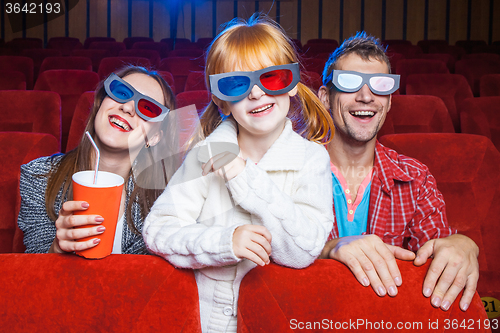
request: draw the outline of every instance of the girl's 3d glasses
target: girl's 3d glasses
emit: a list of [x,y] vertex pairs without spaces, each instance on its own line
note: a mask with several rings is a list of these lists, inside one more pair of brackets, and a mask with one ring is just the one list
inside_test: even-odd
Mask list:
[[170,110],[166,107],[153,99],[140,93],[136,90],[128,83],[113,73],[105,80],[104,84],[105,90],[108,96],[119,103],[125,103],[132,100],[134,101],[135,109],[136,113],[145,121],[158,122],[163,120]]
[[222,100],[231,102],[241,100],[247,96],[255,84],[267,94],[272,95],[278,95],[286,93],[293,89],[300,80],[300,70],[298,62],[292,64],[280,65],[268,67],[257,71],[240,71],[209,75],[211,91],[215,96]]
[[326,82],[332,81],[334,85],[339,91],[349,93],[355,92],[361,89],[366,83],[374,94],[381,95],[389,95],[399,89],[400,77],[399,75],[379,73],[375,74],[369,74],[353,71],[333,70]]

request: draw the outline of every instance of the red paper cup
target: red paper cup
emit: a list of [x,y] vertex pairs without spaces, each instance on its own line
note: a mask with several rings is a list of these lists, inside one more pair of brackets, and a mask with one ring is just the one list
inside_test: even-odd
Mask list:
[[[124,181],[123,177],[116,174],[102,171],[98,172],[97,183],[93,185],[94,175],[94,171],[83,171],[75,173],[72,177],[73,185],[73,200],[78,201],[85,201],[89,203],[89,207],[87,210],[74,212],[75,215],[100,215],[105,219],[101,225],[107,229],[97,237],[102,241],[96,246],[86,250],[76,252],[76,254],[86,258],[97,259],[103,258],[111,254],[113,246],[121,199]],[[97,236],[92,236],[80,240],[84,241],[95,238]],[[93,227],[96,225],[89,225],[80,228],[88,228]]]

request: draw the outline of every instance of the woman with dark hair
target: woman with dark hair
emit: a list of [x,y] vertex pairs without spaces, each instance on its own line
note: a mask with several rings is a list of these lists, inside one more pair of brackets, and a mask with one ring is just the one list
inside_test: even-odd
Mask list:
[[[157,197],[161,194],[166,185],[168,177],[174,170],[164,170],[174,166],[166,165],[164,160],[156,163],[150,157],[159,155],[154,150],[161,149],[168,150],[170,146],[175,146],[175,123],[166,118],[170,110],[175,109],[175,98],[170,88],[160,75],[142,67],[128,66],[111,75],[97,86],[94,102],[86,128],[100,150],[99,171],[108,171],[122,176],[125,180],[120,206],[119,219],[113,246],[113,253],[147,254],[141,233],[143,221]],[[24,233],[24,242],[27,253],[59,253],[79,251],[94,247],[101,241],[96,237],[106,231],[102,225],[103,217],[94,215],[74,215],[73,212],[86,210],[89,206],[88,202],[72,200],[72,190],[71,177],[75,172],[95,169],[95,152],[89,139],[84,134],[78,147],[65,154],[58,154],[33,160],[21,167],[20,191],[22,202],[17,224]],[[91,224],[92,228],[74,228]],[[78,241],[86,237],[93,237],[86,241]],[[140,173],[133,170],[142,169]]]

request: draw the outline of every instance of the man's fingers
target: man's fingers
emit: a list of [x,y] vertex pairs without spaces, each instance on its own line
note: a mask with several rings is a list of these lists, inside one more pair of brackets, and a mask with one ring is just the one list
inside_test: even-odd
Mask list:
[[466,287],[460,301],[460,308],[465,312],[468,308],[476,291],[477,285],[477,283],[479,276],[475,274],[471,274],[468,278],[466,283]]
[[435,286],[438,280],[442,274],[446,266],[446,260],[440,259],[434,259],[431,264],[427,272],[423,285],[423,293],[425,297],[429,297],[433,294],[431,301],[434,306],[438,307],[440,306],[445,292],[448,288],[444,291],[438,290],[436,294]]
[[435,240],[429,240],[417,251],[414,263],[416,266],[420,266],[426,263],[428,258],[432,256],[434,252],[434,246]]
[[[394,257],[384,244],[376,248],[377,251],[373,251],[367,252],[367,256],[371,262],[378,279],[376,280],[381,281],[381,284],[378,283],[375,285],[372,283],[374,290],[379,296],[383,296],[387,293],[391,296],[396,296],[397,292],[394,279],[392,275],[391,269],[389,265],[392,265],[395,277],[400,275]],[[365,268],[365,271],[369,277],[371,282],[372,280],[373,273],[367,272]]]

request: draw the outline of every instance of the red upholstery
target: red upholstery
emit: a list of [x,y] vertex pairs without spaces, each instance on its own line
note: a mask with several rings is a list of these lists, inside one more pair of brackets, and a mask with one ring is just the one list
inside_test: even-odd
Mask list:
[[[273,264],[268,266],[255,268],[244,277],[240,288],[238,306],[238,333],[267,332],[293,332],[297,331],[320,332],[346,331],[351,332],[396,332],[398,323],[406,324],[406,332],[430,332],[429,323],[439,321],[439,332],[444,332],[445,319],[461,321],[465,319],[479,320],[482,326],[474,332],[488,332],[482,324],[488,318],[477,292],[468,310],[464,312],[459,309],[458,301],[454,302],[449,310],[445,312],[432,306],[429,299],[422,296],[422,286],[429,263],[421,267],[416,267],[410,262],[398,262],[403,282],[396,297],[378,297],[372,289],[361,286],[347,267],[335,260],[318,260],[307,269],[297,270],[283,267]],[[315,321],[320,323],[313,327]]]
[[66,57],[49,57],[44,59],[41,65],[40,69],[40,73],[47,70],[62,69],[66,69],[83,70],[92,71],[92,62],[90,58],[87,57],[70,56]]
[[412,45],[412,42],[408,40],[398,39],[390,39],[388,40],[383,40],[382,43],[384,45],[388,47],[388,46],[397,45]]
[[25,74],[26,80],[26,89],[33,89],[34,77],[34,63],[32,59],[28,57],[18,56],[0,56],[0,70],[16,70],[21,72]]
[[200,116],[206,106],[210,103],[211,99],[211,93],[206,90],[200,90],[196,91],[188,91],[182,92],[176,95],[176,102],[177,108],[181,108],[190,105],[195,104],[198,113]]
[[500,74],[484,74],[480,79],[480,96],[482,97],[493,96],[500,96]]
[[141,66],[147,68],[151,68],[151,63],[148,58],[136,57],[125,57],[122,56],[118,57],[111,57],[103,58],[100,63],[98,71],[98,75],[101,80],[106,78],[110,74],[125,66],[132,65]]
[[322,58],[304,58],[302,63],[304,67],[305,70],[311,72],[315,72],[319,74],[320,75],[322,75],[325,66],[326,60]]
[[391,108],[387,115],[386,119],[378,135],[380,137],[387,134],[408,133],[454,133],[453,125],[447,109],[442,100],[435,96],[415,95],[392,95],[392,101]]
[[182,38],[177,38],[174,44],[174,50],[185,49],[199,49],[199,47],[197,43],[194,43],[189,40],[190,39]]
[[52,135],[58,140],[59,145],[61,141],[61,100],[59,95],[55,92],[43,91],[19,91],[0,91],[0,99],[2,102],[2,111],[0,114],[0,131],[13,131],[43,133],[47,133]]
[[473,53],[471,54],[467,54],[461,57],[463,58],[460,59],[476,59],[476,61],[498,62],[500,62],[500,55],[492,53]]
[[500,250],[500,231],[498,227],[498,216],[500,216],[500,154],[488,138],[481,136],[466,134],[400,134],[382,137],[382,143],[405,155],[413,157],[427,165],[437,181],[438,188],[444,196],[449,223],[461,233],[473,239],[479,247],[479,253],[480,277],[477,290],[482,297],[489,296],[500,299],[500,262],[497,257]]
[[461,105],[459,109],[461,120],[461,128],[463,133],[477,134],[488,137],[500,152],[500,98],[498,95],[493,97],[483,97],[466,99]]
[[71,56],[86,57],[90,59],[92,63],[92,71],[97,72],[99,68],[99,65],[102,59],[106,57],[111,57],[111,55],[110,51],[106,50],[96,49],[83,49],[79,50],[74,50],[71,52]]
[[0,260],[2,287],[0,291],[0,327],[7,332],[49,331],[82,332],[178,332],[201,333],[197,287],[192,270],[177,270],[161,258],[154,256],[132,255],[112,255],[101,260],[89,260],[73,255],[49,254],[2,254]]
[[123,40],[123,42],[127,49],[131,49],[134,43],[139,42],[154,42],[154,39],[149,37],[128,37]]
[[204,50],[205,49],[212,43],[213,39],[214,38],[198,38],[198,40],[196,42],[199,48]]
[[416,45],[399,44],[395,44],[393,45],[389,45],[387,49],[387,52],[392,53],[398,53],[403,54],[404,57],[410,59],[408,58],[413,58],[414,56],[422,53],[422,50]]
[[132,49],[136,49],[153,50],[157,51],[160,55],[161,59],[167,56],[167,53],[172,49],[167,45],[169,44],[158,42],[136,42],[132,47]]
[[204,70],[203,66],[198,62],[190,59],[186,57],[169,57],[161,60],[159,68],[162,71],[166,71],[170,72],[173,76],[175,81],[175,90],[177,94],[183,91],[186,83],[188,74],[194,71],[200,71]]
[[460,40],[455,42],[455,45],[462,48],[467,52],[465,53],[471,53],[473,48],[476,46],[485,46],[487,45],[485,41],[483,40]]
[[415,55],[413,59],[423,59],[438,60],[444,62],[447,66],[450,73],[453,73],[456,60],[455,57],[450,54],[446,53],[431,53],[427,54],[423,54]]
[[23,50],[30,49],[39,49],[43,48],[43,43],[42,39],[38,38],[14,38],[14,39],[6,43],[4,47],[9,48],[13,51],[14,55],[20,55]]
[[490,74],[500,73],[500,62],[496,61],[490,61],[474,59],[464,59],[456,62],[455,67],[455,73],[464,75],[472,89],[474,96],[479,96],[480,92],[480,79],[483,75]]
[[400,74],[400,93],[405,95],[406,91],[406,80],[409,75],[414,74],[444,73],[448,74],[449,70],[444,62],[438,60],[422,59],[403,59],[398,62],[396,70],[396,74]]
[[314,91],[317,92],[322,85],[322,80],[321,75],[316,72],[308,71],[302,71],[301,74],[301,82],[310,88]]
[[331,53],[338,47],[338,43],[312,43],[308,42],[302,47],[302,51],[305,56],[309,57],[313,57],[321,53]]
[[388,51],[387,55],[389,59],[391,66],[391,72],[394,73],[397,67],[397,63],[401,60],[405,58],[403,54],[399,53],[389,53]]
[[126,47],[124,43],[120,42],[109,42],[103,41],[101,42],[92,42],[89,47],[89,49],[100,49],[107,50],[109,51],[111,56],[118,56],[119,52],[126,49]]
[[202,57],[203,59],[204,53],[205,52],[201,49],[177,49],[169,52],[168,53],[168,57],[189,57],[193,58]]
[[60,50],[52,49],[27,49],[22,52],[21,55],[33,59],[34,67],[34,81],[35,83],[38,76],[41,65],[44,59],[48,57],[57,57],[62,56],[62,54]]
[[449,45],[447,41],[445,40],[421,40],[417,42],[417,46],[419,46],[422,50],[425,53],[429,53],[429,49],[431,46],[438,47],[443,46],[447,46]]
[[159,52],[155,50],[143,49],[128,49],[126,50],[120,51],[119,56],[120,57],[137,57],[146,58],[150,60],[151,64],[155,68],[159,66],[159,63],[161,59]]
[[2,217],[0,220],[0,253],[23,252],[25,249],[22,240],[22,233],[17,226],[17,218],[20,206],[19,186],[20,166],[32,160],[42,156],[48,156],[57,152],[59,144],[52,135],[39,133],[7,132],[0,132],[0,144],[2,151],[2,162],[0,165],[0,191],[2,194],[2,200],[0,200],[0,210]]
[[95,72],[76,70],[49,70],[43,72],[38,79],[33,90],[55,91],[60,95],[61,99],[62,138],[61,145],[61,151],[65,153],[70,128],[76,105],[83,92],[90,91],[94,91],[99,81],[99,77]]
[[168,84],[174,94],[176,93],[175,90],[175,84],[173,75],[170,72],[166,71],[158,71],[158,72]]
[[72,50],[77,49],[82,49],[83,45],[82,44],[78,38],[70,37],[54,37],[50,38],[47,44],[47,48],[50,49],[55,49],[60,50],[63,56],[69,56]]
[[88,91],[81,94],[81,95],[76,104],[68,135],[68,138],[66,146],[66,151],[69,151],[75,148],[79,145],[80,141],[83,136],[85,129],[94,101],[94,91]]
[[445,104],[447,108],[453,123],[456,132],[460,132],[460,120],[457,108],[463,101],[464,99],[473,97],[472,91],[466,80],[462,75],[456,74],[412,74],[407,77],[406,89],[406,93],[410,95],[432,95],[441,98]]
[[26,79],[25,74],[21,72],[16,70],[0,70],[0,90],[26,90]]
[[187,77],[185,86],[184,91],[203,90],[207,90],[207,89],[205,81],[205,75],[203,71],[197,71],[195,72],[190,72]]
[[85,39],[84,44],[84,48],[87,49],[89,48],[91,43],[96,42],[114,42],[116,41],[115,38],[111,37],[89,37]]

